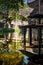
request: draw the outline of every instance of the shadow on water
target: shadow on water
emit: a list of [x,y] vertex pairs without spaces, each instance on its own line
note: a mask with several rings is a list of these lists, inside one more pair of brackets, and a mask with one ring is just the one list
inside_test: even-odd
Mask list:
[[43,54],[40,55],[31,53],[27,51],[21,50],[20,51],[25,55],[27,56],[24,56],[24,58],[23,65],[43,65]]
[[24,55],[23,61],[22,61],[18,64],[16,65],[38,65],[34,63],[29,60],[29,57],[25,56]]
[[21,65],[36,65],[34,63],[30,61],[28,56],[24,56],[23,64]]

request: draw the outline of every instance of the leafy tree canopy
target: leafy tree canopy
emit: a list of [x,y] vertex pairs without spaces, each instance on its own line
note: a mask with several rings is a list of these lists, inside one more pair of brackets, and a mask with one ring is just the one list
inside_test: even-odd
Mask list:
[[8,9],[13,9],[17,11],[18,10],[20,9],[18,8],[24,4],[24,0],[0,0],[0,6],[3,7],[4,6]]

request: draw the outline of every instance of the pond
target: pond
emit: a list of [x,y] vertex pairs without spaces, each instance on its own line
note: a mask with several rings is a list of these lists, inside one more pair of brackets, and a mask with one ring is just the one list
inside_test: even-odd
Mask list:
[[15,52],[13,55],[12,53],[6,54],[0,54],[0,65],[34,65],[36,64],[30,61],[28,56],[26,56],[20,52]]

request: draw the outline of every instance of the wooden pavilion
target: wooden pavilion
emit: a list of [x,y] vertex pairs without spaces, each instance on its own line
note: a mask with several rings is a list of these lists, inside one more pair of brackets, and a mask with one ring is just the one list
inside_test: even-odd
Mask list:
[[[32,57],[33,61],[35,61],[36,63],[41,64],[40,61],[43,62],[43,57],[42,56],[43,56],[43,24],[41,23],[41,20],[43,20],[43,8],[42,7],[43,7],[43,0],[36,0],[30,3],[28,3],[29,6],[30,7],[34,9],[33,11],[30,13],[30,16],[27,17],[31,19],[37,19],[38,20],[38,24],[32,25],[31,24],[26,26],[20,26],[24,28],[24,50],[26,50],[26,48],[32,48],[33,49],[33,52],[36,52],[37,53],[38,50],[38,54],[35,54],[33,53],[33,57]],[[37,36],[38,35],[38,39],[37,40],[32,40],[32,29],[37,29],[38,32]],[[29,40],[30,40],[30,43],[29,44],[31,44],[29,46],[26,46],[26,36],[25,35],[26,35],[26,29],[29,28],[29,35],[31,35],[29,36],[30,39]],[[31,42],[34,41],[34,44]],[[26,51],[26,55],[27,55],[27,51]],[[36,51],[34,51],[35,49]],[[38,44],[37,41],[38,41]],[[39,48],[37,49],[37,48]],[[22,51],[24,53],[24,52]],[[29,54],[29,53],[28,54]],[[34,58],[34,59],[33,58]]]
[[[40,14],[38,13],[43,14],[43,0],[33,0],[35,1],[28,3],[30,2],[27,2],[29,6],[29,7],[35,9],[30,13],[33,14]],[[27,1],[28,1],[29,0],[27,0]]]

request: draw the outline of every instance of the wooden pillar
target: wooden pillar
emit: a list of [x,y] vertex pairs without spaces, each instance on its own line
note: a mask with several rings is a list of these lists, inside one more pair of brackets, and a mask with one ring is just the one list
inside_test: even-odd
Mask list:
[[[41,53],[41,30],[40,26],[38,31],[39,41],[39,56]],[[41,19],[39,17],[39,24],[41,24]]]
[[24,50],[26,50],[26,28],[24,28]]
[[30,45],[32,45],[32,30],[33,29],[29,28],[29,33]]

